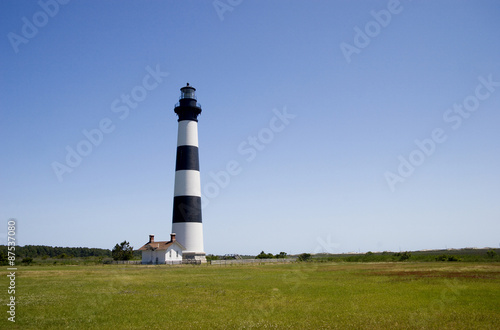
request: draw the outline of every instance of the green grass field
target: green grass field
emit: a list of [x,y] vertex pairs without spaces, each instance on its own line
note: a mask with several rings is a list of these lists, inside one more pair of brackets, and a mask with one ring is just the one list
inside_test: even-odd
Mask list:
[[[80,266],[29,266],[19,267],[16,280],[16,324],[7,321],[8,314],[3,312],[0,328],[39,329],[59,328],[76,329],[165,329],[170,327],[189,328],[290,328],[313,329],[317,328],[414,329],[498,329],[500,325],[500,263],[428,262],[421,263],[307,263],[224,266],[203,265],[163,266],[106,265]],[[8,301],[6,271],[2,271],[2,288],[1,302],[5,310]]]

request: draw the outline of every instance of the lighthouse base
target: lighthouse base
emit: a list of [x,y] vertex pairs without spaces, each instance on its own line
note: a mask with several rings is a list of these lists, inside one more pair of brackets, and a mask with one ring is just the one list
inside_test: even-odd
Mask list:
[[182,255],[183,263],[207,263],[206,256],[207,255],[203,252],[183,252]]

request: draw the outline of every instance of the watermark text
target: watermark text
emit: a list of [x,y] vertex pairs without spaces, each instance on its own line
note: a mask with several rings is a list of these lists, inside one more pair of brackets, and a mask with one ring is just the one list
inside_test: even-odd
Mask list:
[[9,281],[8,287],[7,291],[9,295],[8,303],[6,304],[8,308],[7,312],[8,316],[8,321],[15,322],[16,312],[16,274],[17,269],[16,266],[16,219],[10,219],[7,224],[8,224],[7,246],[7,250],[8,268],[7,267],[8,274],[6,275]]

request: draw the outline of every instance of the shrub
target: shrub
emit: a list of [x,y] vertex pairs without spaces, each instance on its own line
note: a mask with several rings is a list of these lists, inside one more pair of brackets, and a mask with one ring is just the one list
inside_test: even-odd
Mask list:
[[297,260],[300,261],[309,261],[311,258],[311,254],[307,253],[303,253],[299,255]]
[[0,265],[8,265],[8,259],[6,254],[2,251],[0,251]]
[[435,258],[436,261],[461,261],[461,259],[455,256],[452,256],[444,254]]
[[404,261],[410,259],[411,255],[412,254],[406,251],[402,253],[400,252],[394,254],[395,257],[399,258],[399,261]]
[[447,259],[447,255],[443,254],[444,255],[440,255],[435,258],[436,261],[446,261]]
[[266,253],[263,251],[262,250],[260,254],[256,256],[256,259],[270,259],[274,258],[274,255],[271,253]]
[[280,252],[280,253],[275,255],[275,258],[284,258],[282,259],[286,258],[287,254],[286,252]]
[[119,244],[116,244],[112,251],[112,256],[114,260],[131,260],[133,257],[133,247],[126,241],[124,241]]
[[29,257],[26,257],[22,259],[22,263],[28,265],[29,265],[33,262],[33,258]]

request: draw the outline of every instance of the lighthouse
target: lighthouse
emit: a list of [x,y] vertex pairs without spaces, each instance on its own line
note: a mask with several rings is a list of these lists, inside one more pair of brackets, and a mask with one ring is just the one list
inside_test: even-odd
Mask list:
[[188,84],[180,89],[181,93],[179,100],[174,109],[178,117],[178,130],[175,175],[173,208],[172,225],[172,233],[175,233],[177,241],[183,245],[185,249],[182,253],[183,260],[193,260],[206,262],[203,241],[203,234],[201,204],[201,193],[199,159],[198,144],[198,117],[202,111],[200,105],[197,101],[195,94],[196,89]]

